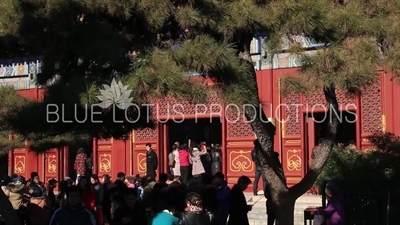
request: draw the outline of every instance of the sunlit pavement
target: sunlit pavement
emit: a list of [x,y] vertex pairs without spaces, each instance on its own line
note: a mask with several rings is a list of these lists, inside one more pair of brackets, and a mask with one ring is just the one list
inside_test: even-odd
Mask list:
[[[260,191],[258,196],[254,196],[250,193],[246,193],[246,198],[250,204],[250,202],[254,203],[252,211],[248,214],[250,225],[266,225],[267,223],[266,206],[265,208],[266,200],[263,196],[262,191]],[[304,210],[309,206],[321,206],[321,196],[306,194],[297,199],[295,206],[295,214],[294,212],[295,225],[303,225],[304,223],[303,218],[304,214]]]

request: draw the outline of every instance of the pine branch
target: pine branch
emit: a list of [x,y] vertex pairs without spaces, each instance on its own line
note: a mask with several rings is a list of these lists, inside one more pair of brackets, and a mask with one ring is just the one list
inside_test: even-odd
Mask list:
[[25,146],[25,143],[23,139],[22,138],[18,138],[11,140],[9,138],[9,132],[5,132],[3,131],[1,132],[0,133],[0,156],[8,154],[9,151],[13,149],[22,148],[26,147]]
[[36,152],[36,153],[45,152],[51,149],[64,147],[75,143],[89,143],[91,142],[93,137],[89,134],[81,133],[66,133],[59,135],[49,136],[46,134],[39,134],[35,133],[37,134],[31,134],[26,137],[27,139],[31,141],[30,150]]

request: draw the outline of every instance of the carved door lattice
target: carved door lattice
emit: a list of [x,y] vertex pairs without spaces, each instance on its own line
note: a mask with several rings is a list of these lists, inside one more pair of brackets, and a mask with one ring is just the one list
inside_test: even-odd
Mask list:
[[157,137],[157,133],[156,129],[147,128],[143,129],[137,130],[136,135],[136,140],[138,141],[155,140],[156,140]]
[[373,133],[381,130],[382,128],[381,117],[382,113],[381,108],[381,102],[380,81],[369,86],[362,93],[361,99],[362,115],[362,129],[363,133]]
[[[306,96],[306,106],[304,107],[308,107],[310,109],[315,105],[322,105],[326,106],[327,105],[325,97],[323,92],[321,91],[319,91],[312,94],[313,95]],[[342,91],[337,90],[336,93],[337,100],[339,105],[342,105],[355,104],[355,101],[354,96],[347,94]]]
[[[206,114],[212,112],[216,114],[223,113],[222,108],[217,106],[221,106],[221,101],[216,91],[210,88],[207,94],[207,100],[205,104],[196,104],[186,99],[181,99],[173,98],[172,96],[168,96],[161,100],[157,107],[157,112],[159,116],[168,116],[171,120],[173,115],[181,115],[181,113],[185,115],[193,115]],[[212,108],[211,104],[215,104]]]
[[254,135],[252,129],[250,125],[246,120],[244,116],[239,112],[234,112],[234,110],[230,110],[228,109],[227,113],[226,111],[227,129],[228,137],[236,137],[234,138],[243,137],[253,137]]
[[301,133],[301,109],[298,104],[301,104],[301,100],[300,95],[296,94],[288,94],[290,95],[286,96],[285,101],[287,106],[280,109],[285,110],[285,113],[281,115],[286,115],[282,118],[279,118],[282,122],[286,121],[285,128],[285,135],[300,135]]
[[[143,128],[145,129],[140,129],[136,131],[136,135],[135,140],[138,141],[155,141],[157,138],[157,131],[154,127],[154,129],[150,128]],[[151,106],[150,108],[151,118],[155,123],[155,127],[157,127],[156,114],[157,116],[157,110],[156,106]]]

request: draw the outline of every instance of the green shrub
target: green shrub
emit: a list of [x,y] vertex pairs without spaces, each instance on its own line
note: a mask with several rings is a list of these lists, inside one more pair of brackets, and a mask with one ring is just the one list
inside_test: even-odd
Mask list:
[[331,180],[339,187],[347,192],[381,192],[382,190],[395,189],[397,188],[400,177],[400,138],[396,137],[391,134],[383,134],[379,136],[375,135],[370,137],[371,143],[378,143],[379,148],[375,150],[369,150],[363,151],[353,148],[340,145],[334,148],[332,153],[326,165],[317,180],[316,185],[321,186],[324,181]]
[[331,181],[344,193],[345,217],[346,224],[359,225],[392,224],[397,224],[400,219],[400,191],[399,187],[400,173],[400,138],[388,133],[377,134],[368,138],[376,149],[363,151],[347,146],[339,145],[335,147],[323,171],[318,178],[316,184],[321,187],[324,182]]

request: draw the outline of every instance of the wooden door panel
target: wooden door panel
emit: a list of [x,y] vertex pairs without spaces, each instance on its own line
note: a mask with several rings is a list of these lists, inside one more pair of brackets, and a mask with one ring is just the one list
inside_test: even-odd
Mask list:
[[168,173],[169,168],[168,165],[168,156],[170,149],[170,145],[172,145],[169,141],[169,132],[168,125],[165,123],[161,125],[161,136],[160,140],[162,140],[161,145],[160,144],[161,149],[160,151],[162,155],[161,157],[162,157],[160,161],[162,161],[162,167],[160,166],[162,169],[161,173],[162,172]]
[[308,118],[307,119],[307,144],[308,160],[308,164],[310,164],[312,159],[312,151],[315,146],[315,123],[314,118],[310,117]]

